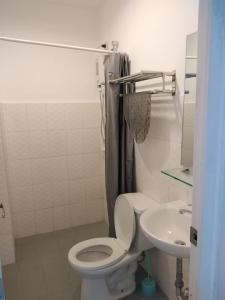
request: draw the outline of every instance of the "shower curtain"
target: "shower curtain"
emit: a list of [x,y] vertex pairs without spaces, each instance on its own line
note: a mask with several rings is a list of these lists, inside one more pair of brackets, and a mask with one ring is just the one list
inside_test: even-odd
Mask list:
[[109,222],[109,236],[113,237],[115,236],[114,221],[114,210],[116,198],[119,194],[126,193],[135,192],[135,173],[134,150],[134,142],[131,136],[124,118],[123,109],[123,98],[124,86],[121,84],[110,84],[108,81],[119,77],[129,75],[130,73],[130,63],[128,55],[117,53],[106,57],[105,62],[106,92],[106,132],[105,159],[106,181],[106,192],[108,212]]

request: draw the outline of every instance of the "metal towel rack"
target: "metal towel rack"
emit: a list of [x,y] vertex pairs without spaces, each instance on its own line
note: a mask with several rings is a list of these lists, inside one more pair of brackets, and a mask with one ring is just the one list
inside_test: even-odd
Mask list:
[[[109,79],[109,83],[114,84],[131,84],[142,81],[160,78],[162,79],[162,89],[158,90],[157,89],[148,91],[145,91],[145,93],[156,94],[166,94],[174,96],[176,95],[176,71],[169,72],[155,71],[141,71],[141,72],[126,76],[110,80]],[[171,84],[172,85],[171,89],[166,89],[166,77],[172,77]]]

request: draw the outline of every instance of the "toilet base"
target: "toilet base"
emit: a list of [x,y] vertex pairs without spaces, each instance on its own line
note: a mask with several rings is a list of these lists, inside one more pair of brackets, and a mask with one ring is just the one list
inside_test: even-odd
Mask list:
[[81,293],[81,300],[116,300],[121,299],[131,294],[135,291],[136,287],[136,286],[135,282],[134,285],[129,289],[124,292],[118,292],[120,291],[111,294],[104,279],[100,279],[92,280],[88,279],[84,279],[82,280]]
[[106,276],[102,277],[82,278],[81,295],[81,300],[116,300],[121,299],[131,294],[135,291],[136,287],[135,276],[135,272],[137,268],[137,264],[138,263],[134,262],[122,268],[121,268]]

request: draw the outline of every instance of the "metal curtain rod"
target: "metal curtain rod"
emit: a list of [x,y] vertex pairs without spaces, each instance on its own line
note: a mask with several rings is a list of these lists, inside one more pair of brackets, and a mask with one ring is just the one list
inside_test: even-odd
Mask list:
[[117,50],[118,43],[116,42],[112,42],[116,44],[113,45],[114,50],[108,50],[92,48],[75,46],[73,45],[61,44],[44,42],[31,40],[20,39],[8,37],[0,37],[0,41],[12,42],[17,43],[27,44],[45,46],[59,48],[69,49],[74,50],[79,50],[88,52],[92,52],[110,54],[115,53]]

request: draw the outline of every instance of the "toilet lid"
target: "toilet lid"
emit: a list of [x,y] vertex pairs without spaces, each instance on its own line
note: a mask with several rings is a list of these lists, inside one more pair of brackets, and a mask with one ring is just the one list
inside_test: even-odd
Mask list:
[[116,201],[114,215],[115,227],[116,235],[117,239],[121,246],[127,252],[130,248],[135,234],[136,228],[135,216],[133,207],[132,206],[128,200],[125,195],[119,195]]

